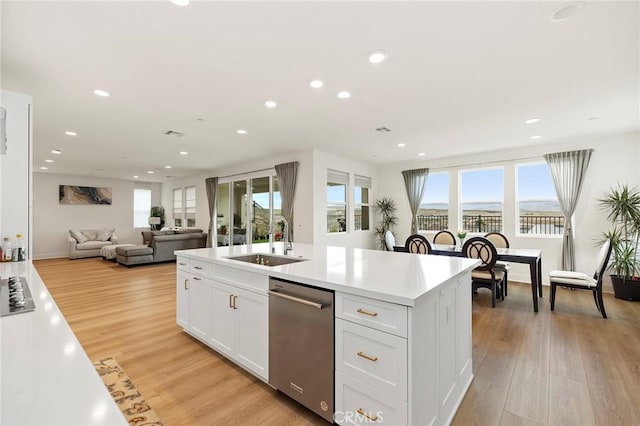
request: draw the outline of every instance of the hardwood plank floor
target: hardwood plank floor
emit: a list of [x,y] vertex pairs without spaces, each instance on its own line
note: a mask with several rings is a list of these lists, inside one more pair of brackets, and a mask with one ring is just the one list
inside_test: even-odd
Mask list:
[[[558,289],[555,313],[550,313],[547,288],[538,314],[533,312],[529,285],[509,283],[509,297],[490,309],[490,293],[481,289],[473,302],[473,367],[475,378],[454,420],[453,425],[620,425],[638,424],[640,410],[640,303],[624,302],[606,294],[605,303],[609,319],[601,319],[589,292]],[[259,425],[326,425],[325,421],[298,404],[269,387],[204,345],[184,334],[175,322],[175,263],[170,263],[127,268],[97,258],[73,260],[61,259],[34,261],[37,269],[91,360],[113,355],[167,425]]]

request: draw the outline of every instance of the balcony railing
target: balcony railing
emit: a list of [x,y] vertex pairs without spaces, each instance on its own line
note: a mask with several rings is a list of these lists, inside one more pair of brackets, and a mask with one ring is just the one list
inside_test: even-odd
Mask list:
[[[519,218],[521,234],[542,235],[561,235],[564,231],[564,216],[521,215]],[[476,232],[480,233],[493,232],[503,232],[502,216],[498,215],[462,215],[462,228],[469,232]],[[419,215],[417,218],[419,230],[424,231],[428,230],[433,231],[448,229],[448,215]]]

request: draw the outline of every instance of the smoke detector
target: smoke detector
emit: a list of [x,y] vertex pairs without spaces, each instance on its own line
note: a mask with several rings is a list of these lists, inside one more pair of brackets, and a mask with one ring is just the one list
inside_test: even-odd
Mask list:
[[388,128],[384,126],[383,126],[375,129],[376,132],[381,133],[387,133],[391,132],[391,129]]
[[164,135],[171,136],[180,137],[184,136],[184,133],[178,131],[170,130],[166,130],[162,132]]

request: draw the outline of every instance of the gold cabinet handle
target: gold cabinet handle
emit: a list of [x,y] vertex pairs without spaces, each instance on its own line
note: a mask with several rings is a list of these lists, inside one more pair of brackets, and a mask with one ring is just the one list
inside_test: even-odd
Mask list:
[[203,268],[204,267],[198,266],[194,266],[194,269],[202,270]]
[[233,308],[233,296],[231,293],[229,296],[229,308]]
[[185,279],[184,282],[184,289],[187,290],[189,289],[188,283],[188,279]]
[[367,354],[361,351],[357,353],[357,355],[370,361],[375,362],[378,360],[378,357],[374,356],[367,355]]
[[237,309],[236,303],[237,299],[237,297],[235,294],[233,297],[233,309]]
[[358,408],[357,411],[357,413],[366,417],[370,420],[374,422],[375,422],[378,420],[378,416],[371,416],[365,412],[362,408]]
[[186,266],[186,263],[180,262],[179,261],[179,265],[184,266]]
[[375,312],[370,312],[365,310],[361,308],[360,307],[357,311],[358,313],[373,317],[376,317],[378,314]]
[[198,277],[193,277],[194,280],[200,281],[202,279]]

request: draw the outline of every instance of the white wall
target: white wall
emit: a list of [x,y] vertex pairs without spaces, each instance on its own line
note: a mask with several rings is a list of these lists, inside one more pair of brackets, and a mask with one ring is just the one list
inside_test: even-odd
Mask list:
[[[381,168],[378,177],[379,185],[378,192],[379,196],[389,195],[397,201],[399,224],[396,230],[398,241],[404,241],[410,232],[410,211],[405,193],[401,171],[407,169],[427,167],[433,171],[450,170],[451,196],[457,195],[458,171],[462,169],[493,165],[503,165],[505,172],[505,209],[504,213],[505,227],[504,231],[513,248],[534,248],[542,250],[543,270],[543,281],[547,283],[549,270],[561,269],[561,238],[521,237],[515,235],[515,197],[516,193],[515,172],[515,163],[536,161],[529,157],[541,158],[546,153],[592,148],[594,151],[575,215],[576,270],[591,273],[597,253],[596,241],[600,239],[601,233],[607,230],[605,213],[596,207],[596,201],[607,190],[618,183],[628,183],[632,185],[640,181],[639,161],[640,153],[640,133],[634,132],[568,140],[552,144],[533,146],[496,152],[468,155],[432,160],[415,161],[395,164]],[[529,279],[528,267],[514,264],[509,278],[527,283]],[[458,200],[450,198],[450,229],[455,230],[459,228],[457,210]],[[528,160],[512,161],[526,157]]]
[[6,129],[7,143],[7,153],[0,156],[0,242],[5,237],[9,237],[15,242],[16,234],[21,233],[27,247],[27,254],[31,257],[30,243],[31,235],[30,207],[31,181],[30,177],[31,159],[31,109],[32,97],[9,91],[1,90],[0,95],[0,103],[7,111]]
[[[67,175],[47,173],[33,173],[33,220],[34,224],[33,243],[33,258],[38,259],[68,256],[67,237],[69,229],[115,228],[119,243],[142,244],[141,231],[149,228],[133,228],[133,188],[148,188],[152,190],[152,205],[161,205],[161,184],[103,178],[90,176]],[[112,188],[112,205],[67,205],[59,204],[58,185],[74,185]]]

